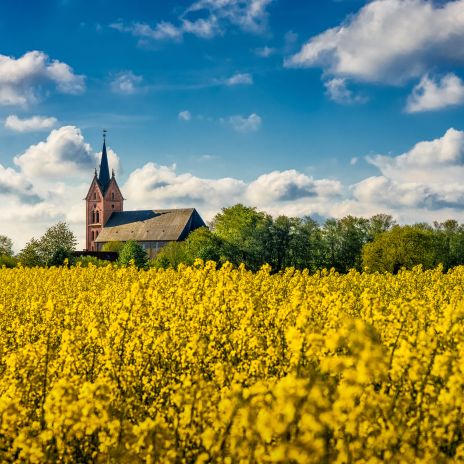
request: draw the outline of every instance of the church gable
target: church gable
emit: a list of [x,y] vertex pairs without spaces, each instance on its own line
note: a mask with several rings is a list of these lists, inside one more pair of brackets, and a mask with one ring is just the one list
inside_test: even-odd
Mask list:
[[97,178],[96,174],[91,184],[87,194],[85,198],[85,200],[90,201],[101,201],[103,198],[103,193]]
[[105,200],[112,201],[123,201],[124,199],[118,185],[114,176],[113,176],[110,181],[106,189],[104,196]]

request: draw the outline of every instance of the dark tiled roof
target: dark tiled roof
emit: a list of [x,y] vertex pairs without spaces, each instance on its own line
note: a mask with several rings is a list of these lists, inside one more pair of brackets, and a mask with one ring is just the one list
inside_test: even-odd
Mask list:
[[110,181],[110,177],[108,159],[107,154],[106,143],[104,140],[101,159],[100,166],[100,170],[98,179],[101,187],[102,192],[105,193],[107,188]]
[[172,241],[183,240],[193,230],[206,225],[198,213],[193,207],[189,209],[149,210],[117,212],[112,213],[95,242],[122,241],[134,240],[139,241]]

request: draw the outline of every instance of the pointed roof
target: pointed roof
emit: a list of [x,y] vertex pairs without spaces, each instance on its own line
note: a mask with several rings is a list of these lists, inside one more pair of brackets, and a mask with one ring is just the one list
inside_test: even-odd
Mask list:
[[107,152],[106,147],[106,131],[104,131],[103,136],[104,140],[103,141],[103,146],[101,159],[98,179],[102,189],[104,193],[110,181],[110,176],[108,160]]
[[134,240],[139,241],[176,241],[185,239],[190,231],[206,225],[201,217],[193,207],[186,209],[148,210],[117,212],[113,212],[96,240],[97,242],[120,241]]

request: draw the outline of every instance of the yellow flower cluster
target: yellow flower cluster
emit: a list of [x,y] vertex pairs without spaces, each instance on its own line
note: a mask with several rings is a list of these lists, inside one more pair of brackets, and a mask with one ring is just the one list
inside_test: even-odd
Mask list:
[[290,269],[274,276],[267,267],[256,273],[226,265],[216,270],[214,263],[196,262],[195,266],[169,270],[104,267],[0,270],[0,462],[61,463],[404,463],[416,462],[437,463],[464,461],[464,266],[443,274],[441,269],[424,272],[419,268],[394,275],[322,272],[315,275]]

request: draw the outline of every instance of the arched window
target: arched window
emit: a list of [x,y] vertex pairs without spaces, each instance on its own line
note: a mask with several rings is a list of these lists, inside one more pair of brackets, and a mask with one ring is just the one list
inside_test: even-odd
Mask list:
[[98,193],[94,192],[94,200],[98,199],[97,198],[97,194]]
[[91,223],[95,223],[95,211],[92,211],[91,216]]
[[98,209],[96,212],[96,223],[99,223],[100,221],[100,217]]
[[92,240],[93,241],[95,237],[94,235],[94,231],[93,230],[91,234]]
[[114,202],[115,197],[115,193],[113,191],[111,194],[111,198]]

